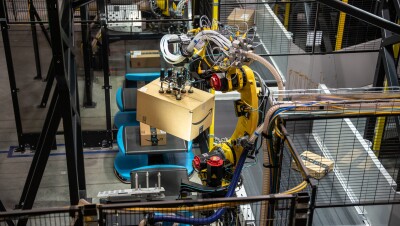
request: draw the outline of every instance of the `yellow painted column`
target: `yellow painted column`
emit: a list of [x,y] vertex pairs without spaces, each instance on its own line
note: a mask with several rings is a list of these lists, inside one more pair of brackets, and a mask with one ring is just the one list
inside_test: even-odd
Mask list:
[[285,6],[285,11],[284,22],[284,26],[287,30],[288,28],[289,22],[290,12],[290,8],[291,4],[290,6],[291,3],[286,3]]
[[[211,151],[213,149],[214,145],[215,128],[215,112],[216,106],[214,106],[214,110],[212,112],[212,120],[211,124],[209,128],[209,151]],[[214,94],[215,94],[215,90],[213,89],[211,89],[211,93]]]
[[[378,117],[376,123],[374,130],[374,134],[372,150],[374,151],[376,156],[379,157],[379,153],[381,148],[382,139],[383,137],[386,119],[386,117]],[[388,89],[388,86],[387,81],[385,78],[384,85],[384,91],[385,93]]]
[[[342,45],[344,29],[346,17],[346,13],[342,12],[340,12],[338,27],[337,32],[335,48],[335,51],[342,49]],[[348,0],[343,0],[341,1],[347,4],[348,2]]]
[[276,3],[274,6],[274,10],[273,10],[276,16],[277,14],[278,16],[279,8],[279,4]]
[[[214,110],[212,113],[212,121],[211,125],[209,129],[209,148],[210,152],[213,148],[214,146],[215,126],[215,110],[216,106],[215,105]],[[213,9],[212,16],[213,22],[215,21],[213,20],[218,20],[219,14],[219,0],[214,0],[213,3]],[[218,28],[218,25],[215,23],[212,23],[212,29],[214,30]],[[214,94],[215,94],[215,90],[213,89],[211,89],[211,93]]]
[[[372,150],[374,151],[376,156],[379,157],[381,147],[383,136],[386,121],[386,117],[378,117],[377,120],[375,127],[374,133],[373,144]],[[396,59],[399,57],[399,53],[400,45],[399,43],[393,45],[394,58]],[[385,93],[388,89],[388,86],[387,81],[385,78],[384,85],[384,91]],[[398,20],[397,23],[400,24],[400,20]]]
[[[396,43],[398,44],[394,44],[393,47],[394,54],[394,58],[397,59],[399,56],[400,43]],[[399,21],[398,19],[397,24],[400,24],[400,20]]]

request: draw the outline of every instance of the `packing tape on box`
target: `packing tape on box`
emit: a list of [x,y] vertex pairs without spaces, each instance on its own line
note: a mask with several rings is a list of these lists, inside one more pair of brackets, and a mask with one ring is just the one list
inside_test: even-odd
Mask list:
[[308,158],[307,156],[301,155],[300,154],[301,159],[305,161],[307,161],[313,164],[321,167],[324,168],[324,171],[326,175],[329,171],[329,166],[314,159]]

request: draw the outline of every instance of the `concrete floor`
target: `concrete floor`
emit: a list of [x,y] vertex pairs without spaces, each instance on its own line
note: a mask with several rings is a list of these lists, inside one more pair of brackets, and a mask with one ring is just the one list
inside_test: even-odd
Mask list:
[[[10,146],[18,145],[6,65],[3,46],[1,41],[0,50],[0,105],[4,106],[0,110],[2,116],[0,122],[0,197],[7,209],[12,209],[19,199],[32,160],[31,153],[12,153]],[[48,109],[39,108],[35,107],[40,103],[46,83],[33,79],[36,75],[36,70],[30,28],[26,26],[11,26],[10,36],[17,87],[21,90],[18,94],[23,127],[23,132],[37,132],[41,131],[44,119]],[[69,199],[66,162],[64,155],[58,155],[64,152],[64,146],[59,146],[57,151],[53,151],[48,163],[35,203],[35,207],[62,206],[67,205]],[[115,152],[108,149],[94,151],[90,150],[84,150],[92,154],[85,154],[85,162],[88,197],[95,197],[98,191],[112,189],[129,188],[129,186],[119,182],[113,174],[113,163]],[[95,72],[93,97],[98,106],[93,109],[81,107],[82,126],[84,130],[98,130],[105,129],[105,107],[104,92],[101,87],[103,85],[102,72]],[[42,71],[42,76],[45,78],[51,57],[51,50],[42,33],[38,32]],[[116,88],[122,84],[123,77],[120,70],[114,69],[110,81],[114,89],[111,90],[111,97],[112,116],[118,111],[115,102],[115,96]],[[78,58],[78,76],[80,97],[83,97],[83,72],[80,61]],[[63,144],[63,136],[58,136],[58,143]]]

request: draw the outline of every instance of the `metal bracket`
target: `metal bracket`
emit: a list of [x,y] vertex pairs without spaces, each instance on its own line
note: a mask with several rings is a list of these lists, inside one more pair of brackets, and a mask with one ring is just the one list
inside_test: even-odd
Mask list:
[[2,31],[6,29],[9,29],[10,27],[7,23],[7,19],[5,18],[0,18],[1,30]]
[[108,89],[108,90],[112,89],[112,86],[102,86],[102,89]]

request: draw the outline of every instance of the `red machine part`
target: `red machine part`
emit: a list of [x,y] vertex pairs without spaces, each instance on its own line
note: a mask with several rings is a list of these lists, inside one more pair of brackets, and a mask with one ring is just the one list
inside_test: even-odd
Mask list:
[[212,156],[212,158],[211,156],[207,162],[208,165],[214,167],[219,167],[223,165],[223,160],[218,156]]
[[195,156],[193,160],[193,165],[195,169],[200,170],[201,168],[201,161],[199,156]]
[[222,84],[220,78],[217,74],[213,73],[210,79],[210,84],[212,88],[218,91],[220,91],[222,86]]

